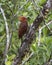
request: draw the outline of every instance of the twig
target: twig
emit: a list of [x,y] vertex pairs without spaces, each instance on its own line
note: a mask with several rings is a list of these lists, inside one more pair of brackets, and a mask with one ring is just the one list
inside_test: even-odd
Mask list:
[[6,45],[4,53],[3,57],[4,55],[4,61],[2,63],[7,61],[7,56],[8,50],[10,39],[9,30],[7,21],[4,11],[0,5],[0,9],[4,19],[6,30],[6,36],[7,40],[6,41]]
[[38,47],[40,44],[41,35],[42,29],[44,29],[47,25],[47,28],[49,24],[50,25],[52,22],[51,20],[49,23],[46,23],[46,25],[42,26],[39,30],[38,42]]
[[50,28],[45,21],[44,19],[44,23],[50,32],[52,32]]
[[39,31],[38,42],[38,46],[40,46],[40,42],[41,36],[41,29],[39,27]]
[[33,51],[27,59],[26,57],[26,60],[22,62],[22,64],[20,65],[24,65],[34,54],[34,53]]
[[[39,11],[40,10],[40,8],[38,8],[37,3],[34,0],[32,0],[33,5],[36,6],[34,7],[36,11],[36,10]],[[36,7],[36,8],[35,7]]]
[[41,27],[41,30],[46,27],[47,24],[47,26],[50,25],[52,22],[51,20],[50,22],[45,25]]
[[24,3],[24,5],[23,5],[18,9],[19,11],[17,11],[14,15],[12,19],[17,15],[18,15],[19,12],[20,11],[22,10],[24,6],[30,1],[28,0]]

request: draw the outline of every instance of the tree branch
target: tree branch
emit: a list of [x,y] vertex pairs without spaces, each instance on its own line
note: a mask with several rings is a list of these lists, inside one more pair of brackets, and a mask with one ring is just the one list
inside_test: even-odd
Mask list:
[[38,42],[38,47],[40,45],[41,33],[43,29],[47,26],[48,28],[48,24],[49,26],[52,22],[51,20],[50,22],[46,23],[47,24],[43,26],[39,29],[39,33]]
[[7,40],[6,41],[6,45],[3,57],[4,57],[4,60],[3,60],[1,65],[3,65],[3,63],[7,61],[7,56],[8,50],[10,39],[9,30],[7,20],[5,16],[4,10],[3,10],[1,6],[0,5],[0,9],[4,19],[6,30],[6,36]]

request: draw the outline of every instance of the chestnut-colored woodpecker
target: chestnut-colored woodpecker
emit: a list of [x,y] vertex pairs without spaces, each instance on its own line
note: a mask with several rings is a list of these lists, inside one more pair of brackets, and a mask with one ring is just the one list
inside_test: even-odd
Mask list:
[[20,23],[19,27],[18,32],[19,39],[23,39],[22,38],[27,31],[28,26],[27,19],[26,17],[22,16],[21,16],[17,19],[19,19]]

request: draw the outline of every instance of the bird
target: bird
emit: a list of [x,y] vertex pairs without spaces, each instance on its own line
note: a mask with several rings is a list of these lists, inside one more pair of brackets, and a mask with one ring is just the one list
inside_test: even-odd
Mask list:
[[20,22],[19,28],[18,31],[18,36],[20,40],[21,38],[21,41],[23,37],[26,32],[27,32],[28,26],[27,18],[23,16],[19,16],[18,18]]

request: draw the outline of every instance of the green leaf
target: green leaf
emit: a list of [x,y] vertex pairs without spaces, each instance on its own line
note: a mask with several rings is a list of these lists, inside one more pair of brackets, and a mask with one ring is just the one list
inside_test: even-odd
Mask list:
[[3,33],[4,29],[4,27],[3,23],[0,23],[0,34]]
[[8,61],[4,64],[9,65],[11,65],[11,63],[12,62]]
[[41,6],[45,4],[47,0],[39,0],[38,4]]

